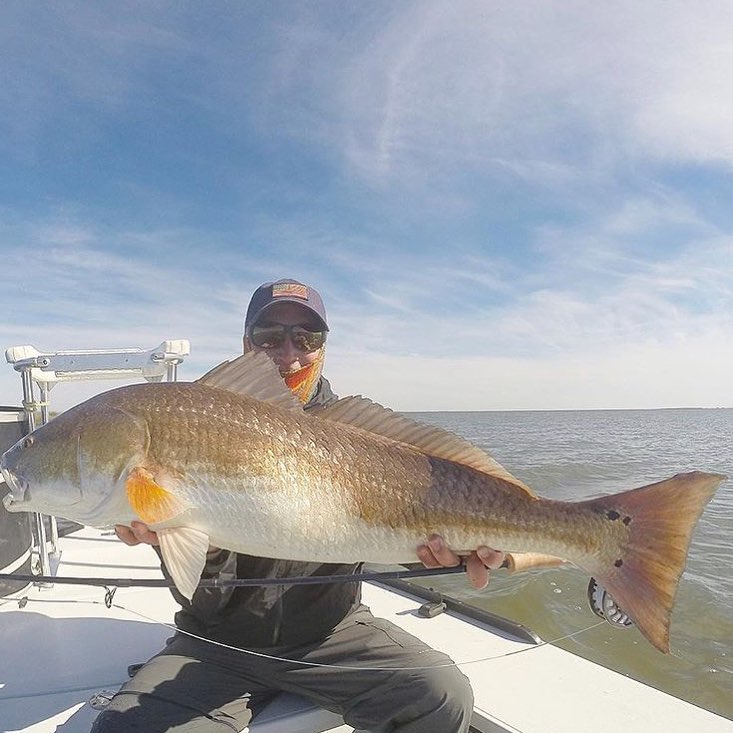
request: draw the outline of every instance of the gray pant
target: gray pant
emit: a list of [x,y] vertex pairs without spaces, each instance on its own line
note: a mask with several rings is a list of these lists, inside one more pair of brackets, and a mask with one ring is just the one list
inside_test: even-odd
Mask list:
[[[280,691],[293,692],[343,716],[346,723],[356,728],[382,733],[467,733],[473,706],[473,695],[467,678],[446,657],[386,620],[374,618],[367,608],[362,608],[342,622],[323,642],[306,646],[260,650],[291,661],[272,660],[200,641],[179,633],[126,683],[96,720],[91,733],[116,733],[136,731],[147,733],[230,733],[241,730]],[[322,667],[297,664],[295,660],[327,665]],[[375,670],[368,667],[388,667],[388,670]]]

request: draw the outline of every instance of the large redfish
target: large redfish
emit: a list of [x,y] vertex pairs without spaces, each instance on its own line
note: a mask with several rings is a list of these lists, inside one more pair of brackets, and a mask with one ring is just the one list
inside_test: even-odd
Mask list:
[[257,556],[321,562],[414,563],[416,547],[438,532],[453,549],[467,552],[483,544],[509,551],[545,553],[565,558],[598,579],[656,648],[668,652],[670,615],[694,525],[724,476],[697,472],[683,474],[642,488],[574,503],[540,498],[486,454],[452,433],[416,423],[360,397],[345,398],[315,415],[304,413],[267,356],[250,354],[218,368],[195,383],[140,384],[107,391],[63,413],[21,440],[1,457],[0,467],[11,492],[4,501],[8,511],[36,511],[99,527],[141,520],[158,532],[163,558],[179,590],[190,599],[198,583],[209,544]]

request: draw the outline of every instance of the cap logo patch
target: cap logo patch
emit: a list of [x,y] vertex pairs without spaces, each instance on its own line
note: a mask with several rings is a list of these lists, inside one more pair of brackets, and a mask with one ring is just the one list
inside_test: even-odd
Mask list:
[[272,298],[283,297],[296,297],[304,300],[308,300],[308,290],[307,286],[297,283],[275,283],[272,287]]

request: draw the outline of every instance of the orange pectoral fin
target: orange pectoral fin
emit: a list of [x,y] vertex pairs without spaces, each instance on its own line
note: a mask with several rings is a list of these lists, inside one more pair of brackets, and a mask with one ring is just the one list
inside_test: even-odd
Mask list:
[[187,504],[158,484],[152,474],[144,468],[136,467],[131,471],[126,480],[125,485],[128,501],[137,514],[146,524],[153,525],[169,520],[180,514],[188,508]]

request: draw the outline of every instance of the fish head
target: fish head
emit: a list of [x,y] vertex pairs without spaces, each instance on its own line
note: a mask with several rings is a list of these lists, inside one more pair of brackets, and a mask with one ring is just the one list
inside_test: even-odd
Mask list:
[[0,457],[0,470],[9,490],[2,503],[10,512],[29,511],[52,515],[83,523],[100,526],[124,520],[117,515],[124,504],[124,479],[129,468],[139,462],[146,451],[149,440],[144,420],[119,407],[93,399],[68,410],[22,438]]

